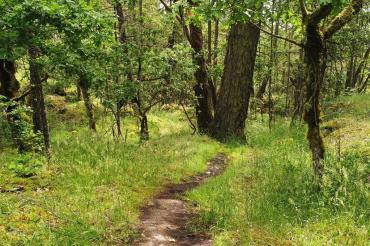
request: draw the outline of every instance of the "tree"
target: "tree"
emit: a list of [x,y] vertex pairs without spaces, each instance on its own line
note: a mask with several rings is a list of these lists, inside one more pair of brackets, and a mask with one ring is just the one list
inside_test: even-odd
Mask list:
[[229,34],[227,52],[224,64],[224,71],[218,96],[215,113],[215,118],[212,124],[211,134],[218,139],[224,140],[230,137],[234,137],[238,139],[245,140],[244,129],[245,131],[245,123],[248,111],[250,95],[253,89],[253,74],[259,36],[259,30],[254,23],[244,22],[232,24]]
[[[216,101],[216,89],[212,80],[209,74],[207,62],[204,52],[203,45],[204,39],[202,29],[202,23],[199,22],[193,17],[192,10],[198,7],[199,3],[195,1],[189,0],[187,1],[188,7],[187,12],[187,16],[185,16],[184,6],[179,6],[179,12],[176,18],[179,22],[189,43],[193,50],[193,56],[194,64],[198,65],[194,74],[196,81],[196,83],[193,88],[197,102],[195,106],[197,119],[198,127],[200,133],[207,133],[210,125],[213,119],[213,112]],[[172,12],[172,8],[163,0],[160,0],[163,5],[168,12]],[[188,20],[190,24],[186,24]]]
[[304,119],[308,126],[308,130],[307,137],[312,154],[314,172],[317,178],[321,180],[324,169],[323,159],[325,150],[322,138],[320,134],[320,112],[319,105],[321,89],[326,66],[325,62],[326,48],[326,43],[329,39],[355,16],[362,8],[364,0],[354,0],[334,17],[327,25],[321,26],[321,22],[331,14],[335,4],[331,1],[326,1],[313,11],[307,11],[305,0],[300,0],[300,5],[302,13],[302,18],[305,28],[305,36],[306,40],[304,45],[305,57],[304,61],[306,68],[306,99],[304,109]]

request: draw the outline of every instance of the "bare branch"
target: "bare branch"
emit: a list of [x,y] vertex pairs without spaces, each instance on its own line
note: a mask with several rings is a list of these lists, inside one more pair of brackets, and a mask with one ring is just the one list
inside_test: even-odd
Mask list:
[[163,0],[160,0],[161,4],[163,5],[167,12],[172,12],[172,10],[170,6]]
[[20,101],[26,97],[32,92],[34,88],[30,88],[32,89],[29,89],[26,91],[21,95],[12,99],[12,101],[18,102],[19,101]]
[[284,40],[291,43],[296,45],[300,47],[304,47],[305,46],[301,43],[294,40],[292,40],[288,38],[277,35],[263,29],[258,25],[252,22],[249,22],[263,32],[273,37]]
[[[182,14],[180,12],[180,15],[176,15],[176,19],[178,20],[181,25],[186,36],[189,41],[190,41],[190,35],[189,30],[186,24]],[[164,7],[167,12],[172,13],[172,9],[164,0],[160,0],[161,3]]]
[[325,29],[324,32],[324,39],[328,39],[345,25],[352,20],[355,15],[359,13],[359,12],[362,8],[364,3],[364,0],[352,0],[351,4],[344,8],[330,23]]

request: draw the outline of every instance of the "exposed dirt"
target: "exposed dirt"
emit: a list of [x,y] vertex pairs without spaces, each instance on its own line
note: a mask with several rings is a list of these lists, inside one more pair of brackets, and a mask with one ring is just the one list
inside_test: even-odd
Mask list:
[[210,237],[206,235],[193,234],[187,230],[186,226],[189,220],[196,216],[188,207],[181,196],[187,191],[197,186],[198,186],[210,177],[219,175],[224,169],[228,158],[223,154],[218,154],[208,162],[208,168],[206,172],[199,174],[188,179],[179,184],[171,184],[167,185],[164,191],[155,196],[151,203],[142,209],[141,222],[139,228],[143,236],[133,245],[142,246],[165,246],[169,245],[190,246],[208,246],[212,244],[212,241]]

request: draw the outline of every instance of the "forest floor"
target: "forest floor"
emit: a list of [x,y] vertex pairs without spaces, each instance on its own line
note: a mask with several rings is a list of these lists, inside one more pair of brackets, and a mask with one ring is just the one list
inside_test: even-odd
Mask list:
[[[310,154],[305,137],[306,127],[300,123],[290,126],[290,118],[276,117],[272,129],[268,128],[267,115],[262,117],[252,111],[247,124],[247,146],[235,143],[221,144],[205,136],[192,135],[185,116],[177,109],[153,111],[149,116],[150,140],[144,143],[138,141],[136,120],[130,117],[124,118],[124,139],[113,139],[111,132],[112,120],[97,106],[96,111],[98,119],[98,133],[92,133],[86,127],[83,103],[65,103],[61,99],[48,101],[48,105],[52,144],[52,159],[48,162],[38,155],[20,155],[13,149],[0,142],[0,245],[133,245],[141,236],[140,219],[151,221],[151,216],[145,217],[142,210],[153,198],[158,200],[168,187],[181,188],[184,181],[207,171],[207,161],[220,152],[228,156],[228,164],[224,172],[185,192],[180,189],[181,196],[176,201],[186,202],[186,212],[197,215],[187,222],[185,231],[192,235],[204,235],[212,239],[212,244],[216,246],[241,245],[360,245],[367,246],[370,238],[369,184],[368,177],[370,170],[370,94],[339,97],[323,104],[323,135],[327,149],[326,154],[324,182],[320,193],[313,187]],[[58,107],[66,107],[63,114],[58,113]],[[154,202],[143,211],[156,207]]]

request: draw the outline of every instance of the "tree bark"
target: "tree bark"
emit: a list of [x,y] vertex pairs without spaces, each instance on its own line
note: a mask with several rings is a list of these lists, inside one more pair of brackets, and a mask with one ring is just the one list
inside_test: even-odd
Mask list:
[[89,82],[85,75],[80,75],[78,83],[79,88],[80,86],[82,96],[84,103],[86,112],[89,122],[89,129],[96,131],[96,123],[93,111],[93,106],[90,99],[89,86]]
[[[0,95],[4,96],[7,99],[4,99],[8,101],[14,98],[18,93],[20,86],[20,82],[15,78],[16,69],[15,65],[13,61],[6,60],[4,59],[0,59]],[[6,111],[8,124],[9,124],[12,137],[16,147],[17,147],[19,152],[23,152],[28,151],[27,145],[22,139],[22,130],[19,124],[22,120],[20,115],[17,113],[15,111],[18,105],[15,103],[7,107]]]
[[194,51],[193,55],[194,63],[198,66],[195,72],[196,85],[193,87],[195,95],[197,99],[196,112],[198,127],[200,133],[207,133],[209,126],[213,119],[212,111],[213,107],[213,100],[212,100],[215,96],[214,88],[210,84],[211,81],[209,77],[208,72],[206,61],[203,54],[203,36],[201,27],[191,22],[189,26],[190,34],[190,44]]
[[292,117],[291,125],[294,125],[295,121],[296,121],[298,117],[300,120],[302,119],[303,109],[305,99],[304,90],[305,75],[303,71],[304,71],[303,50],[302,48],[300,51],[300,58],[295,76],[293,76],[295,77],[290,79],[293,86],[293,91],[294,109]]
[[263,97],[266,91],[266,88],[269,82],[270,77],[268,76],[266,76],[262,81],[262,82],[258,88],[256,96],[256,98],[262,101],[263,99]]
[[245,141],[245,137],[244,133],[245,127],[245,121],[247,116],[250,96],[253,89],[253,75],[258,43],[260,35],[260,32],[256,25],[251,23],[236,23],[231,26],[228,38],[228,45],[227,52],[224,63],[224,71],[215,112],[215,118],[212,124],[211,131],[212,136],[222,141],[228,138],[235,138],[239,140]]
[[39,66],[36,61],[38,56],[38,52],[36,47],[31,47],[28,49],[29,57],[30,83],[32,88],[31,95],[31,103],[33,111],[33,116],[34,132],[36,133],[40,132],[43,136],[45,149],[48,154],[50,147],[50,139],[48,125],[46,115],[44,99],[43,90],[43,86],[42,81],[40,75],[40,70]]
[[350,57],[349,63],[347,69],[346,80],[345,85],[345,89],[349,89],[353,88],[353,84],[354,70],[354,55],[352,50]]
[[325,151],[323,141],[320,132],[320,112],[319,107],[320,91],[322,84],[322,71],[321,73],[323,55],[324,43],[318,25],[314,22],[309,21],[306,28],[306,36],[307,40],[305,46],[306,79],[306,98],[304,110],[304,119],[308,126],[308,130],[307,137],[312,154],[313,167],[315,175],[321,180],[324,168],[323,160]]
[[81,90],[79,86],[77,85],[76,87],[77,101],[81,101]]
[[363,70],[366,66],[367,65],[365,65],[368,59],[370,52],[370,48],[369,46],[366,50],[364,55],[363,56],[363,57],[354,73],[353,78],[353,86],[357,87],[358,89],[361,86],[362,82],[360,77],[361,77],[360,75]]
[[2,95],[10,99],[16,96],[19,90],[20,86],[20,82],[16,79],[15,74],[16,70],[14,62],[8,60],[2,59],[0,59],[0,95]]
[[[218,63],[218,52],[219,34],[219,21],[217,18],[215,21],[214,42],[213,46],[213,66],[216,67]],[[217,90],[217,77],[216,74],[213,78],[214,88],[215,86],[216,92]]]
[[361,10],[364,0],[352,0],[350,4],[346,7],[336,16],[331,20],[327,26],[321,27],[320,26],[321,21],[327,17],[331,12],[334,6],[330,3],[323,5],[311,13],[307,11],[304,0],[300,0],[300,2],[305,30],[306,41],[304,46],[305,54],[306,76],[306,102],[304,108],[304,119],[308,126],[308,130],[307,137],[312,154],[313,167],[316,178],[321,182],[324,169],[323,159],[325,150],[322,138],[320,132],[320,112],[319,108],[320,92],[322,85],[325,68],[325,42],[335,33],[339,30]]
[[141,141],[145,141],[149,140],[149,135],[148,122],[147,115],[144,113],[140,118],[140,139]]

